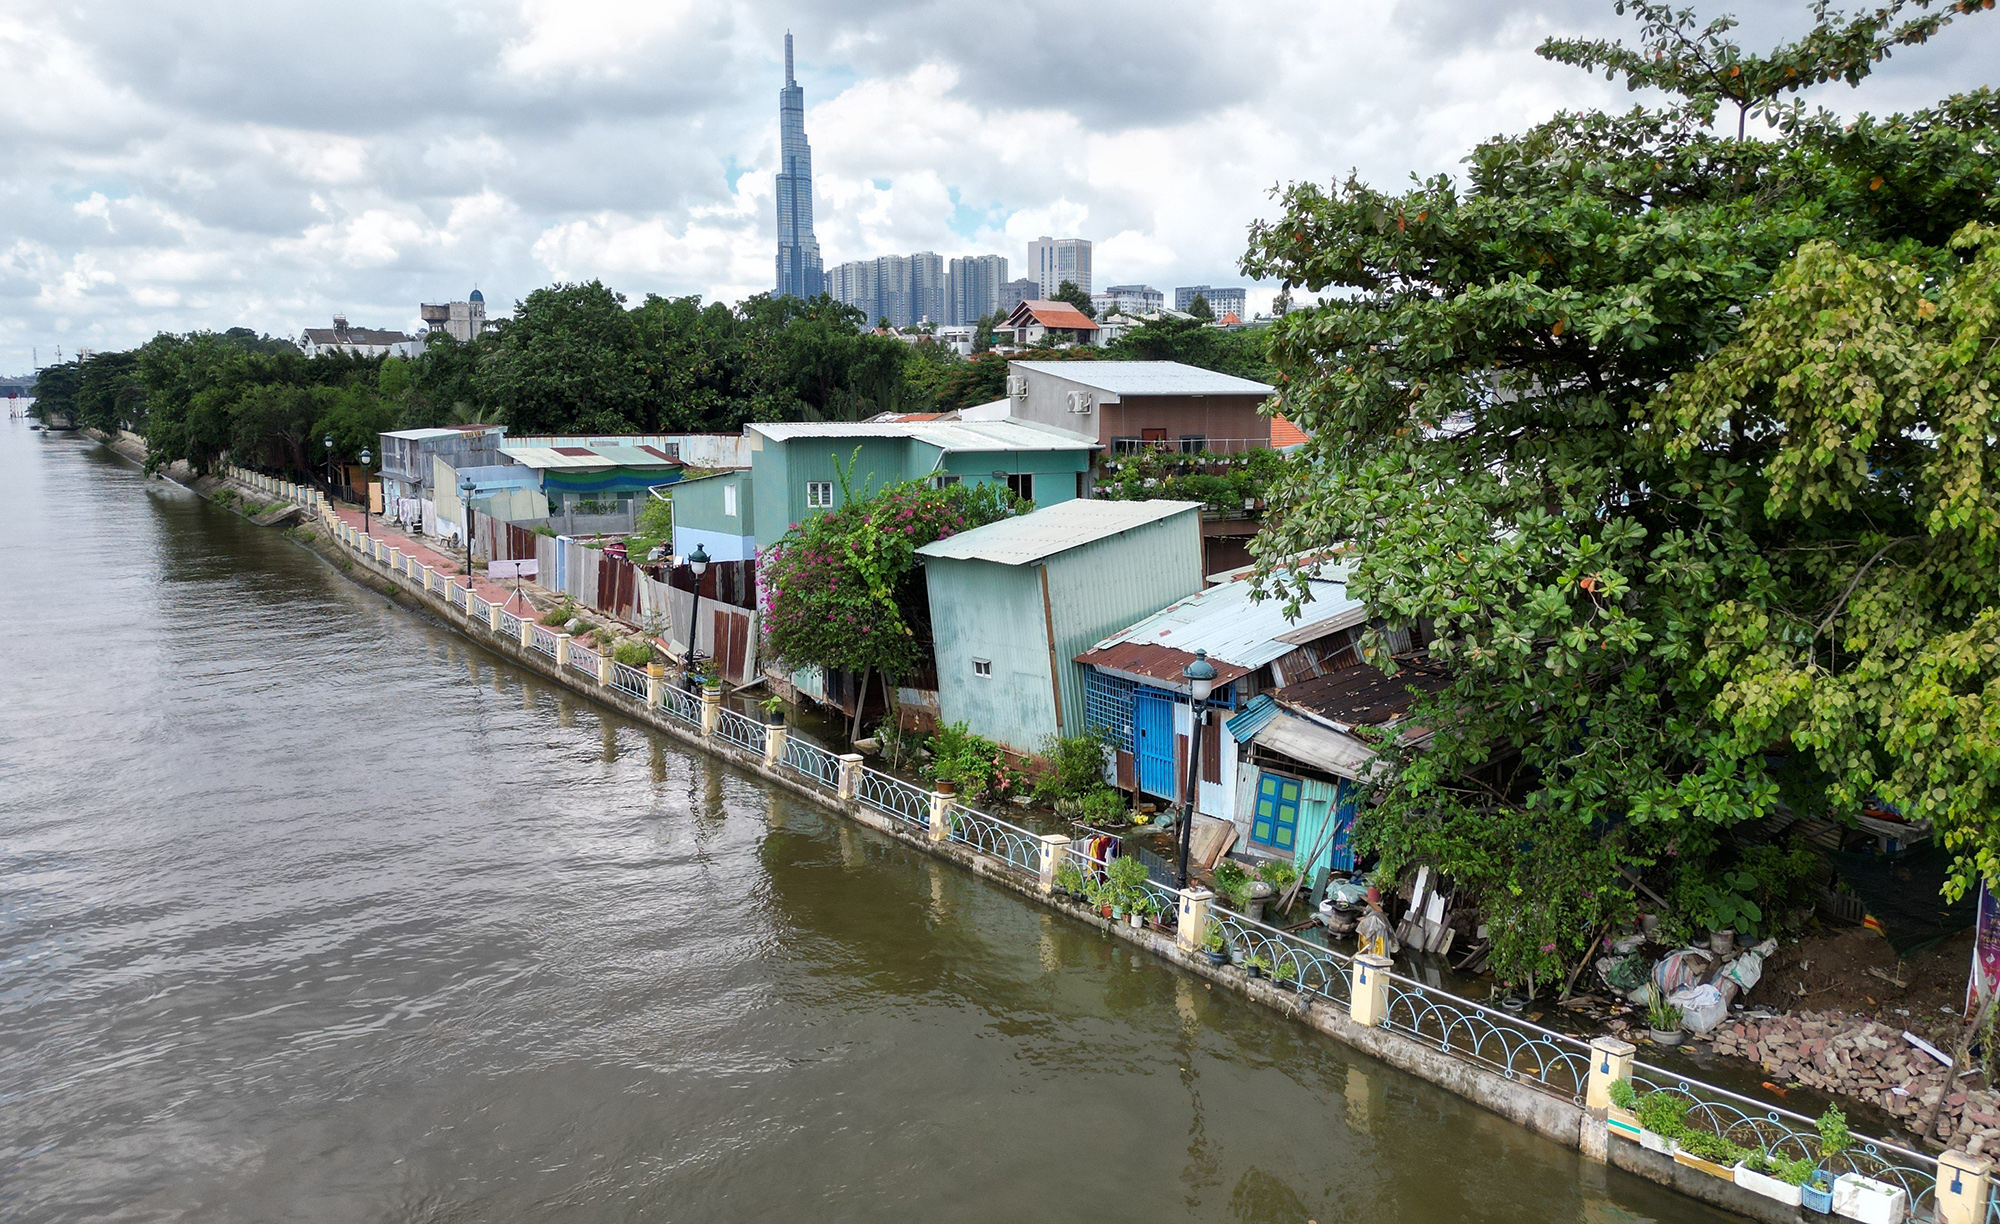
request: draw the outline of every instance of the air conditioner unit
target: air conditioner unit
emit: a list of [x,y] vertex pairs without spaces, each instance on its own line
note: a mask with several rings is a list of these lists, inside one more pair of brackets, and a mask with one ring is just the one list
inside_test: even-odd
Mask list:
[[1020,375],[1010,375],[1007,379],[1006,388],[1009,398],[1025,398],[1027,394],[1027,379]]
[[1069,391],[1068,396],[1068,411],[1073,414],[1086,415],[1092,413],[1094,406],[1094,395],[1087,391]]

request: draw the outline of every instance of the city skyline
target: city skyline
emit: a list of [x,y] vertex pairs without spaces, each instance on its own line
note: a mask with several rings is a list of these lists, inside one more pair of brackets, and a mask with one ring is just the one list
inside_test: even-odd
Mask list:
[[811,148],[805,131],[803,91],[794,78],[794,37],[788,30],[784,39],[785,82],[779,96],[781,162],[775,185],[777,236],[775,293],[806,298],[817,297],[823,288],[823,266],[813,223],[813,186]]
[[[933,0],[888,9],[837,4],[787,12],[727,4],[698,9],[607,0],[584,16],[547,1],[461,12],[434,5],[332,24],[314,10],[266,9],[250,22],[224,7],[95,0],[84,6],[31,6],[10,18],[11,89],[0,93],[8,234],[0,249],[0,372],[19,373],[56,350],[129,348],[157,332],[245,326],[290,335],[340,312],[371,325],[414,329],[417,305],[480,283],[496,316],[539,285],[600,279],[636,303],[650,293],[733,302],[772,288],[781,135],[769,108],[788,22],[801,52],[792,79],[812,100],[814,239],[847,258],[916,251],[1005,254],[1014,278],[1037,235],[1089,236],[1100,280],[1160,287],[1234,280],[1250,222],[1273,214],[1272,185],[1359,177],[1386,190],[1434,173],[1464,178],[1464,158],[1488,135],[1523,129],[1560,109],[1651,101],[1533,54],[1546,36],[1630,38],[1608,0],[1288,4],[1252,20],[1197,2],[1075,7],[1011,0],[988,22]],[[1977,21],[1920,55],[1896,56],[1858,91],[1834,83],[1806,91],[1806,105],[1884,113],[1986,83],[2000,54],[2000,22]],[[1702,3],[1707,14],[1739,10],[1745,44],[1764,48],[1804,27],[1803,6]],[[1250,312],[1267,311],[1275,285],[1251,287]]]

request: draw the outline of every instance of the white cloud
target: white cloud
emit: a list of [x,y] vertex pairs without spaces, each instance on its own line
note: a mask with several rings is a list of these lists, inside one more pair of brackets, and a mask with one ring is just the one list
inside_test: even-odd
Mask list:
[[[26,369],[30,347],[132,345],[158,329],[242,326],[289,335],[340,310],[358,322],[406,326],[420,301],[461,296],[477,282],[497,309],[552,279],[599,278],[636,300],[649,291],[736,299],[769,287],[784,23],[793,23],[815,157],[818,232],[827,262],[923,249],[1006,254],[1020,273],[1028,241],[1042,233],[1092,237],[1098,283],[1234,284],[1249,222],[1270,212],[1272,186],[1357,172],[1381,185],[1454,169],[1475,142],[1568,107],[1627,103],[1622,89],[1533,56],[1546,34],[1631,35],[1606,0],[1283,0],[1247,7],[1192,0],[999,0],[976,12],[937,0],[830,0],[790,9],[688,0],[528,0],[467,8],[353,0],[343,19],[244,0],[69,0],[0,12],[0,217],[0,374]],[[1861,93],[1825,88],[1815,98],[1844,110],[1918,105],[1944,92],[1987,83],[2000,56],[2000,20],[1980,18],[1894,58]],[[1745,41],[1763,45],[1800,28],[1805,6],[1753,6]]]

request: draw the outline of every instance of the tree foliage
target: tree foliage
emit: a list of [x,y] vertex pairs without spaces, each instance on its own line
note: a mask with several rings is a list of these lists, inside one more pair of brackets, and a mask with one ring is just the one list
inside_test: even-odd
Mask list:
[[[1874,796],[1940,822],[1964,869],[2000,879],[2000,836],[1980,808],[2000,773],[1986,702],[2000,695],[2000,589],[1990,560],[1995,171],[2000,99],[1982,90],[1913,114],[1845,121],[1780,96],[1818,80],[1858,80],[1889,50],[1935,34],[1949,11],[1901,23],[1897,2],[1856,20],[1817,7],[1807,37],[1757,57],[1728,42],[1728,29],[1643,3],[1641,47],[1549,42],[1542,54],[1669,91],[1665,107],[1564,115],[1475,149],[1463,188],[1443,176],[1394,194],[1358,182],[1286,189],[1280,218],[1254,227],[1245,271],[1328,295],[1272,328],[1280,410],[1314,438],[1275,490],[1275,520],[1255,545],[1271,582],[1286,584],[1278,557],[1337,544],[1352,548],[1350,588],[1391,625],[1428,627],[1456,682],[1420,715],[1436,732],[1429,752],[1403,753],[1361,835],[1389,858],[1483,859],[1461,868],[1495,895],[1535,895],[1543,863],[1607,847],[1614,865],[1691,876],[1726,863],[1719,832],[1772,810],[1785,777],[1813,779],[1796,801],[1842,815]],[[1504,966],[1524,975],[1583,948],[1593,915],[1574,913],[1544,946],[1515,940]],[[1721,101],[1770,121],[1768,138],[1742,138],[1713,124]],[[1498,821],[1505,838],[1473,835]]]
[[1015,513],[1024,507],[1003,486],[956,484],[942,489],[916,480],[888,487],[867,500],[842,499],[838,509],[809,517],[759,557],[759,581],[765,593],[762,620],[773,654],[791,665],[904,675],[929,652],[927,599],[914,552],[922,546]]
[[1095,319],[1095,308],[1088,294],[1073,281],[1063,280],[1059,285],[1051,300],[1067,303],[1073,306],[1088,318]]

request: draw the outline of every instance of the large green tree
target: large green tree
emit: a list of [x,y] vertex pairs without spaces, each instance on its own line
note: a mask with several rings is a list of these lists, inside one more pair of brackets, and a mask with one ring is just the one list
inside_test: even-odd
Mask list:
[[2000,830],[1987,803],[1999,781],[2000,571],[1994,564],[1995,192],[2000,100],[1984,89],[1909,115],[1843,121],[1792,96],[1814,83],[1860,80],[1884,55],[1935,36],[1950,17],[1981,6],[1892,2],[1855,18],[1815,7],[1807,36],[1759,56],[1731,41],[1732,23],[1639,3],[1640,46],[1550,41],[1543,55],[1664,91],[1665,101],[1616,114],[1570,113],[1475,149],[1464,184],[1442,176],[1395,193],[1351,181],[1287,188],[1281,217],[1255,226],[1244,270],[1324,295],[1271,329],[1281,411],[1313,435],[1256,547],[1273,581],[1286,583],[1280,557],[1337,544],[1351,549],[1350,588],[1391,624],[1423,628],[1455,682],[1422,712],[1430,750],[1399,754],[1361,834],[1393,864],[1425,857],[1482,894],[1503,972],[1544,977],[1573,961],[1626,898],[1621,869],[1648,870],[1683,897],[1728,860],[1721,833],[1780,801],[1843,816],[1874,795],[1938,823],[1962,858],[1960,883],[2000,867]]
[[515,434],[644,432],[657,424],[652,373],[637,323],[623,305],[623,298],[596,280],[585,284],[561,284],[529,293],[473,372],[472,383],[480,402],[496,409]]

